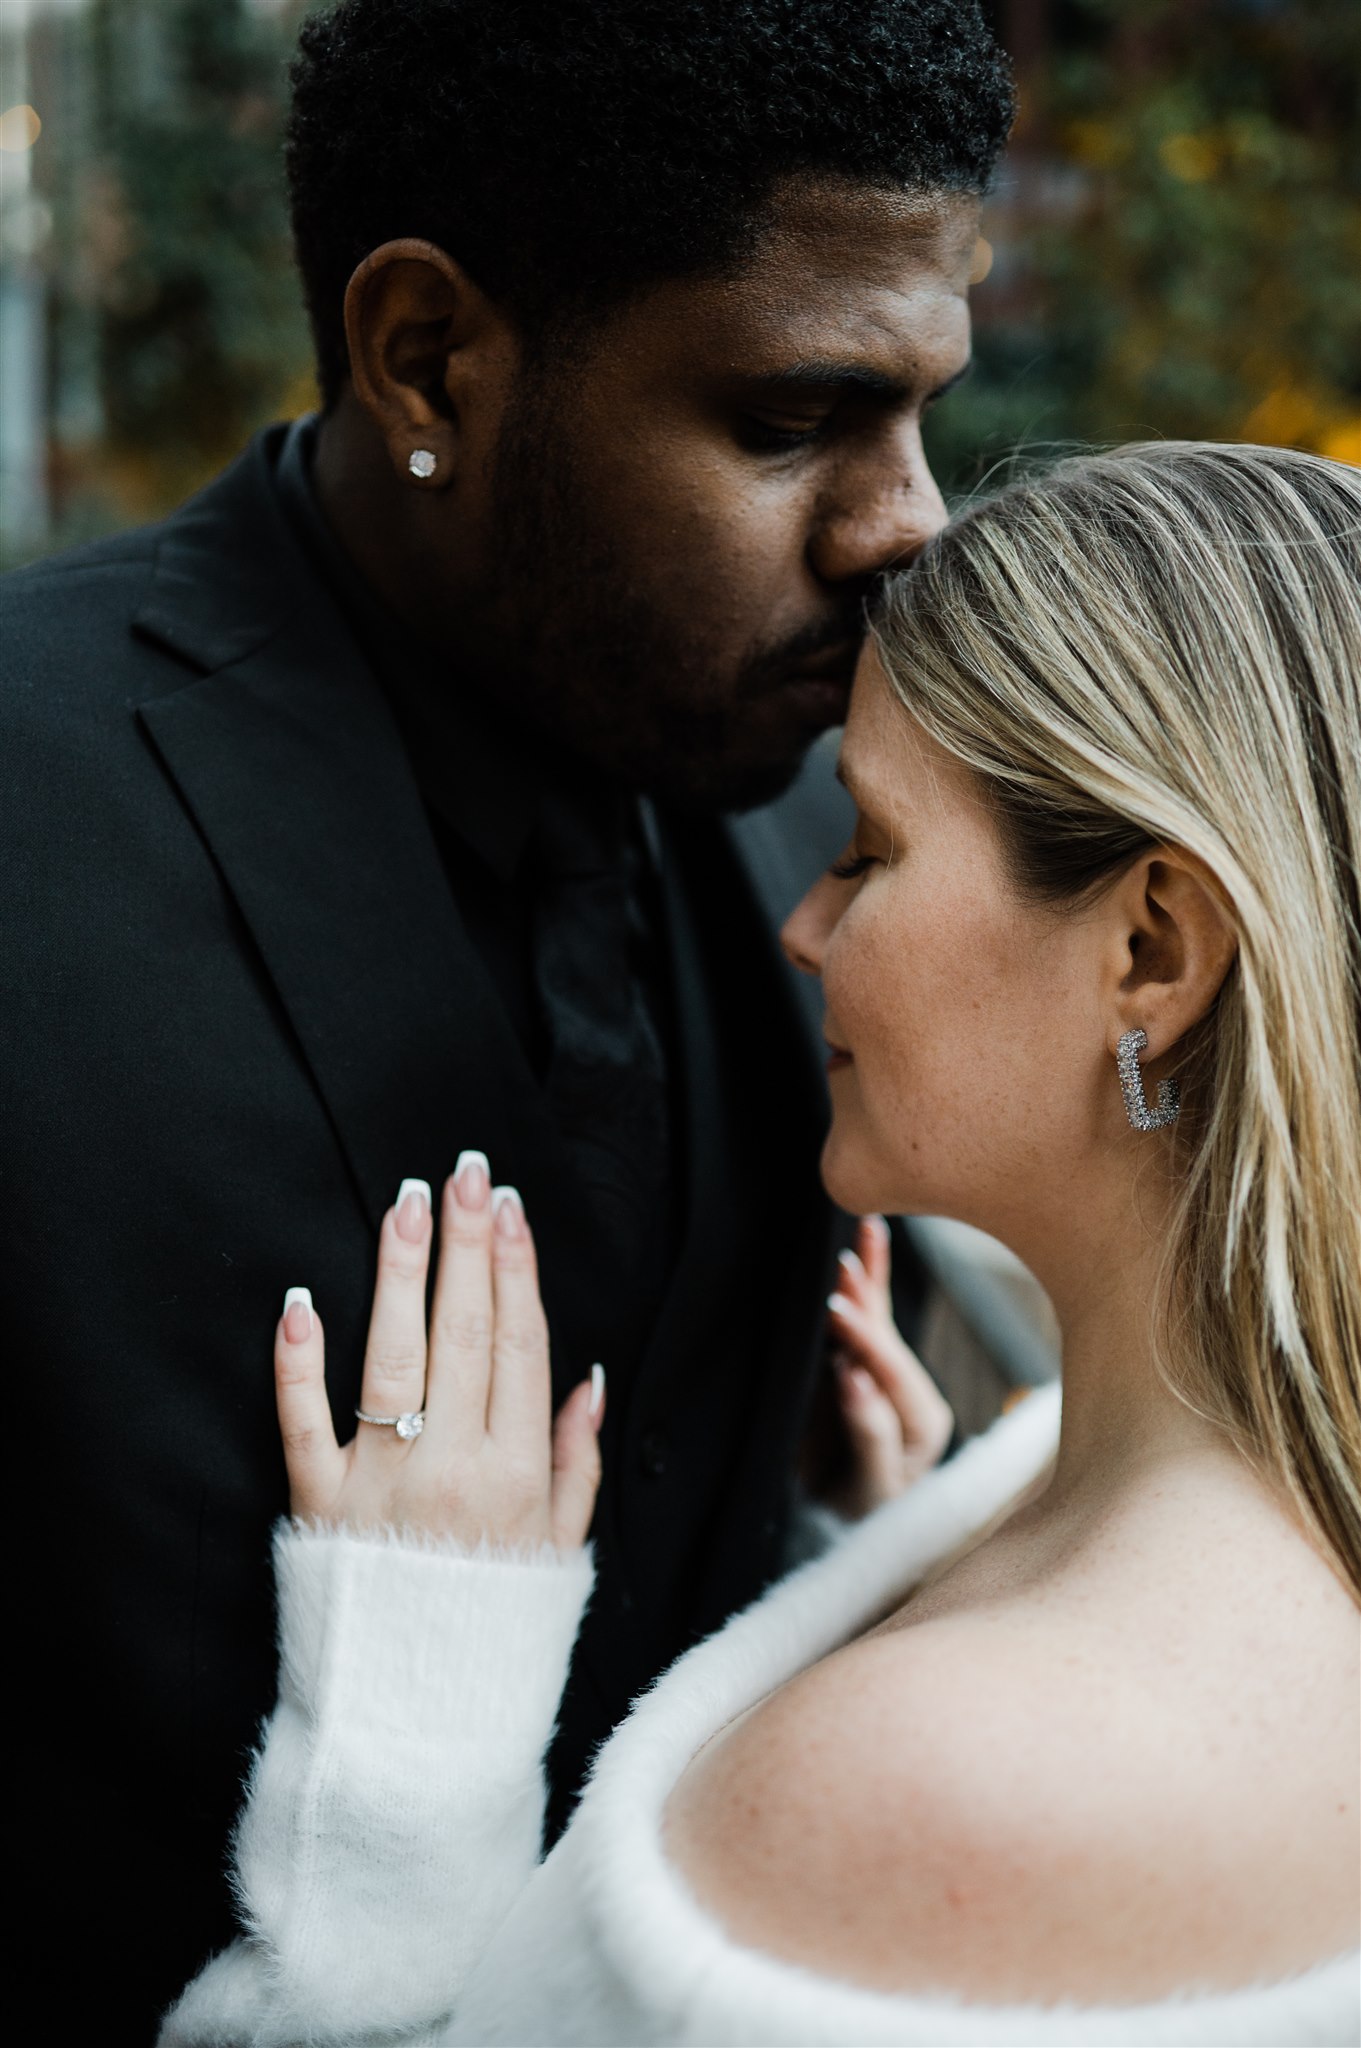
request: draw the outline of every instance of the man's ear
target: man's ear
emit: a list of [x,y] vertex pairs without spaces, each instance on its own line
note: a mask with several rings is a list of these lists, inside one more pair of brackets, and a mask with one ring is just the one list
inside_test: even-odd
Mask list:
[[1176,849],[1159,848],[1140,857],[1119,881],[1108,900],[1107,986],[1103,999],[1112,1054],[1124,1032],[1141,1027],[1149,1037],[1146,1061],[1151,1062],[1172,1050],[1183,1036],[1209,1012],[1237,953],[1237,940],[1225,903],[1195,858]]
[[499,419],[518,359],[518,341],[504,313],[448,254],[430,242],[408,238],[386,243],[369,254],[355,270],[347,287],[344,314],[351,379],[356,396],[381,433],[393,466],[403,480],[429,492],[454,481],[460,457],[469,447],[494,441],[495,429],[482,415],[493,409]]

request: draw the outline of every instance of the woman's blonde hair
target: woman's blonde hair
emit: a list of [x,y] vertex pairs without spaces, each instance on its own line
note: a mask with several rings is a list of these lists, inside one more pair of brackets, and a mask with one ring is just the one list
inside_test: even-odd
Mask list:
[[929,732],[978,775],[993,804],[1019,888],[1056,905],[1083,900],[1148,846],[1175,845],[1198,858],[1232,917],[1239,953],[1210,1015],[1177,1052],[1184,1114],[1173,1135],[1183,1178],[1163,1289],[1162,1364],[1184,1399],[1217,1421],[1284,1485],[1361,1595],[1361,648],[1361,473],[1308,454],[1250,446],[1157,443],[1069,460],[967,509],[887,591],[875,625],[881,662],[900,699]]

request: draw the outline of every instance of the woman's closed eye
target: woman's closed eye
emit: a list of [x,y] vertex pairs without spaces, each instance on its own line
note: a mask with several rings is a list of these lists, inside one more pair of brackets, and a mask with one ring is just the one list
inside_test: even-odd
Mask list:
[[858,855],[852,847],[828,868],[828,873],[839,879],[849,881],[858,879],[875,863],[872,856]]

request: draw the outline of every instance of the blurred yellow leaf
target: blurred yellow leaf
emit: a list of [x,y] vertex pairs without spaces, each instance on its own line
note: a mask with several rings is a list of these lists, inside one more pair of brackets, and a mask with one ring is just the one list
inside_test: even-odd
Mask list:
[[1325,432],[1320,438],[1317,451],[1333,460],[1361,468],[1361,415],[1337,425]]
[[1271,388],[1241,423],[1240,439],[1272,446],[1292,446],[1307,449],[1337,460],[1361,466],[1361,419],[1348,413],[1347,402],[1340,394],[1284,383]]
[[321,401],[314,371],[309,367],[290,379],[282,392],[277,408],[279,418],[293,419],[319,409]]
[[1184,183],[1201,183],[1214,176],[1220,164],[1220,152],[1216,143],[1203,136],[1183,132],[1165,138],[1159,146],[1159,156],[1165,170]]
[[1240,437],[1246,441],[1275,446],[1291,446],[1311,442],[1322,424],[1318,404],[1311,394],[1297,387],[1282,384],[1268,392],[1248,414],[1240,429]]
[[1069,154],[1080,162],[1103,168],[1115,163],[1126,153],[1123,138],[1102,122],[1092,119],[1074,119],[1064,125],[1063,138]]

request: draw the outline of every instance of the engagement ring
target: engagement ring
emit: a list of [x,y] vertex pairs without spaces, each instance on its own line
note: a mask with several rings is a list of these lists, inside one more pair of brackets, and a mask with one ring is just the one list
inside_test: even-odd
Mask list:
[[424,1411],[403,1413],[395,1416],[386,1416],[371,1414],[357,1407],[355,1412],[359,1421],[380,1427],[395,1429],[398,1437],[404,1440],[412,1440],[422,1433],[425,1423]]

